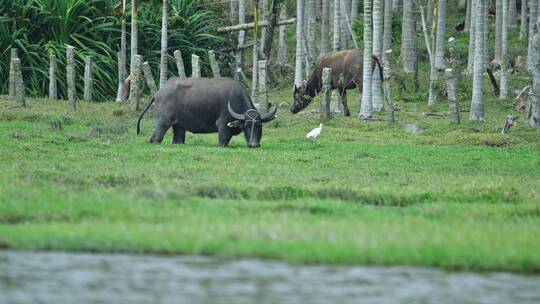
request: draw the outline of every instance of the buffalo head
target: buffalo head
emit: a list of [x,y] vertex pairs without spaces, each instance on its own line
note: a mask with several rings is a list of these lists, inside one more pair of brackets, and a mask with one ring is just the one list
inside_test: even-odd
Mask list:
[[293,105],[290,110],[293,114],[295,114],[307,107],[312,101],[313,97],[308,94],[307,95],[306,89],[307,91],[307,84],[304,80],[300,87],[295,86],[293,95],[294,101]]
[[270,121],[274,119],[277,111],[277,107],[275,107],[269,112],[264,114],[260,114],[256,109],[248,109],[244,114],[240,114],[234,111],[229,102],[228,107],[229,113],[235,120],[226,125],[231,128],[236,128],[243,129],[245,137],[249,147],[256,148],[260,146],[260,142],[262,134],[262,124]]

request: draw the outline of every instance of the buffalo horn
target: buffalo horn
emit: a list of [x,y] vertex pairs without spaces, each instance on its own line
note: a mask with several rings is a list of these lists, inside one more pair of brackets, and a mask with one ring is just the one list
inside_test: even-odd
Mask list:
[[277,106],[274,106],[272,110],[269,112],[261,115],[261,121],[264,122],[268,122],[275,118],[274,117],[277,111]]
[[245,119],[244,115],[236,113],[231,107],[230,102],[228,104],[228,110],[231,116],[236,119],[241,120],[245,120]]

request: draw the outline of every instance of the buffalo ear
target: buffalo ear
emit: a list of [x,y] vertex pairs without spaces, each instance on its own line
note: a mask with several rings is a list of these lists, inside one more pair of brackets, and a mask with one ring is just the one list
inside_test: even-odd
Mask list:
[[243,121],[239,120],[235,120],[235,121],[228,122],[227,125],[230,128],[242,128],[243,126]]
[[297,93],[298,91],[298,89],[296,85],[294,85],[294,92]]

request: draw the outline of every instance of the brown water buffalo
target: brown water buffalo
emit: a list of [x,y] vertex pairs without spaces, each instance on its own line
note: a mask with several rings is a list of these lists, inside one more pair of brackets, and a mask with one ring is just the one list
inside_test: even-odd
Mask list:
[[[341,101],[343,105],[345,116],[350,116],[350,112],[347,103],[347,90],[358,88],[359,92],[362,93],[363,79],[363,49],[354,49],[328,53],[322,57],[319,63],[311,75],[309,80],[305,82],[299,87],[295,86],[294,95],[294,104],[290,110],[294,115],[308,106],[316,95],[322,90],[322,74],[323,68],[331,68],[331,90],[337,89],[341,97]],[[374,55],[372,61],[373,71],[378,65],[382,80],[382,68],[377,57]]]

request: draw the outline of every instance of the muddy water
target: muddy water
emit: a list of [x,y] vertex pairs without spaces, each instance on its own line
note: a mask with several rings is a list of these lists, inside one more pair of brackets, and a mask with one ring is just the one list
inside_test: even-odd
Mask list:
[[157,303],[222,303],[226,304],[279,303],[287,304],[304,303],[438,303],[540,303],[540,276],[530,276],[502,273],[455,273],[416,267],[382,267],[316,266],[294,265],[275,261],[243,260],[234,261],[192,256],[166,257],[146,255],[55,253],[0,251],[0,303]]

